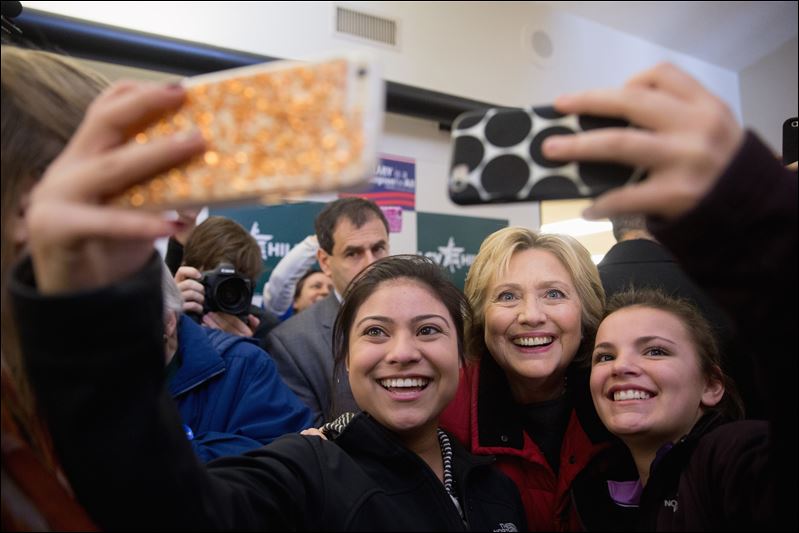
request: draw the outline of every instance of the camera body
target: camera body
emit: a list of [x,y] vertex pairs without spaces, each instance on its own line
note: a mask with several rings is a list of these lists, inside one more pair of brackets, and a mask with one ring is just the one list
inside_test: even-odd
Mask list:
[[234,266],[228,263],[222,263],[213,270],[203,272],[201,282],[204,286],[205,296],[203,314],[212,311],[218,311],[233,315],[245,320],[249,314],[253,292],[253,288],[251,280],[244,277],[237,272]]

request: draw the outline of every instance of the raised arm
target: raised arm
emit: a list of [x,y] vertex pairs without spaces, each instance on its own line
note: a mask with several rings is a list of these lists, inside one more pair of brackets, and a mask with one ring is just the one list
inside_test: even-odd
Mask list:
[[297,281],[301,278],[316,261],[316,256],[319,245],[315,235],[309,235],[289,251],[275,267],[263,289],[263,306],[266,311],[276,316],[281,316],[292,306]]
[[543,150],[552,159],[609,160],[647,168],[649,175],[643,182],[613,190],[598,198],[584,215],[593,218],[636,212],[648,215],[649,228],[675,255],[687,272],[727,310],[736,323],[740,353],[756,354],[755,360],[771,423],[770,452],[765,459],[775,466],[776,479],[770,490],[754,493],[774,507],[777,524],[794,524],[787,529],[796,529],[797,426],[795,422],[797,359],[797,233],[797,203],[799,196],[796,173],[784,168],[773,153],[750,132],[745,134],[725,104],[684,72],[665,63],[635,77],[622,89],[585,92],[558,99],[555,106],[563,112],[623,117],[641,128],[598,130],[546,141]]
[[[166,138],[149,144],[127,143],[129,134],[161,113],[178,106],[185,96],[181,88],[129,82],[116,85],[98,97],[66,150],[52,163],[33,193],[29,214],[31,258],[16,267],[11,284],[21,343],[39,405],[47,421],[60,460],[75,493],[97,524],[104,529],[183,529],[188,530],[294,528],[313,495],[313,484],[299,475],[300,468],[286,452],[317,441],[296,442],[206,470],[198,462],[185,435],[176,407],[165,390],[160,258],[154,250],[153,239],[170,233],[176,228],[157,214],[119,209],[105,204],[105,199],[202,151],[205,143],[198,135]],[[59,316],[45,336],[40,333],[41,316]],[[308,478],[319,477],[313,470]]]

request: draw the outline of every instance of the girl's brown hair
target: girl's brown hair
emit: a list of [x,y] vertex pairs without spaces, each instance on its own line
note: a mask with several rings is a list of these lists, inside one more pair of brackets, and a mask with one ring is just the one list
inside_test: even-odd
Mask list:
[[[2,110],[0,117],[2,124],[2,184],[0,193],[2,232],[2,256],[0,260],[2,283],[2,358],[4,371],[10,375],[17,397],[8,407],[23,426],[32,425],[35,414],[35,403],[26,376],[14,325],[7,290],[10,269],[20,254],[22,246],[14,236],[15,220],[24,209],[25,196],[42,175],[47,167],[63,149],[81,122],[86,110],[94,99],[109,83],[102,76],[67,58],[48,52],[23,49],[3,44],[2,49]],[[40,449],[42,442],[32,442],[33,447]],[[4,391],[4,403],[8,397]]]

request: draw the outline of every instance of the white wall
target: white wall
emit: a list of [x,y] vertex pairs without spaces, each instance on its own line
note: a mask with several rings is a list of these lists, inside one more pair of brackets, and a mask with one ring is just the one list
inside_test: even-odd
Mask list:
[[[725,100],[740,118],[738,74],[535,2],[147,2],[23,2],[24,6],[117,26],[276,57],[301,58],[343,48],[364,47],[377,51],[383,59],[385,79],[502,105],[546,104],[563,92],[621,84],[631,75],[666,59],[685,68]],[[417,161],[417,210],[470,216],[509,219],[510,224],[538,228],[540,220],[538,203],[499,206],[457,207],[446,198],[446,182],[449,153],[448,134],[439,131],[436,124],[397,115],[388,116],[380,152],[413,158]],[[336,4],[399,20],[399,49],[390,49],[335,35],[332,27]],[[551,40],[553,54],[546,59],[533,52],[531,37],[534,31],[544,31]],[[401,242],[391,242],[395,252],[415,252],[415,244],[403,237]],[[405,228],[416,227],[413,213],[404,219]]]
[[[278,57],[303,58],[334,49],[361,47],[377,50],[383,58],[386,79],[504,105],[522,105],[546,103],[562,92],[592,87],[620,84],[633,73],[664,60],[675,62],[687,69],[739,111],[738,83],[735,73],[572,15],[557,11],[535,2],[150,2],[47,2],[25,1],[24,6],[147,32]],[[365,44],[354,39],[333,35],[334,8],[336,4],[399,20],[400,46],[398,50]],[[537,28],[546,32],[552,40],[554,54],[547,60],[538,59],[529,45],[529,34]]]
[[773,53],[740,72],[741,105],[745,124],[751,127],[771,146],[775,153],[782,155],[782,123],[790,117],[796,117],[799,98],[798,82],[799,74],[798,40],[793,38]]

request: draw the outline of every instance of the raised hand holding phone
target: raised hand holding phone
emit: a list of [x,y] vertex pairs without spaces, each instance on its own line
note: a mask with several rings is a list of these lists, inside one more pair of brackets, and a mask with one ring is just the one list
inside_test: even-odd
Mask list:
[[32,192],[31,203],[26,219],[29,231],[29,242],[39,290],[44,294],[101,287],[123,279],[140,269],[153,252],[153,239],[173,233],[178,228],[159,213],[138,212],[108,205],[108,199],[129,187],[193,157],[204,150],[205,144],[200,134],[175,134],[147,144],[129,143],[128,131],[144,126],[156,117],[181,105],[186,93],[181,87],[137,82],[120,82],[107,89],[91,104],[81,125],[65,149],[50,166]]
[[727,105],[685,72],[670,64],[664,63],[633,77],[620,89],[595,90],[561,97],[555,101],[555,108],[564,113],[585,113],[626,119],[641,128],[614,128],[600,129],[568,136],[552,136],[543,143],[543,152],[546,157],[556,160],[610,161],[645,168],[649,174],[645,181],[612,190],[601,196],[583,213],[586,218],[596,219],[623,213],[639,213],[673,219],[685,213],[697,204],[714,185],[742,143],[745,134]]

